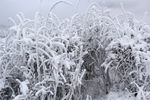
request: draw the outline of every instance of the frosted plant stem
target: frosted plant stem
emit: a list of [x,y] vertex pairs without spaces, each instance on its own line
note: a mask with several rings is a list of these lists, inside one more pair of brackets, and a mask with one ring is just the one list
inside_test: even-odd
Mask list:
[[58,83],[57,81],[56,83],[55,92],[54,96],[54,100],[56,100],[57,89]]
[[[38,50],[38,38],[37,25],[39,23],[36,22],[37,20],[38,14],[36,14],[35,22],[35,30],[36,42],[36,54],[37,54],[36,58],[37,68],[38,76],[38,80],[40,80],[40,72],[39,63]],[[35,68],[35,70],[36,70],[36,69]]]

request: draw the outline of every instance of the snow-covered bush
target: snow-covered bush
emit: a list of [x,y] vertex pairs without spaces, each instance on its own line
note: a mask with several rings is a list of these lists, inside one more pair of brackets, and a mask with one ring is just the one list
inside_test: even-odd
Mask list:
[[139,100],[143,98],[144,100],[149,99],[150,83],[149,79],[150,77],[150,70],[149,66],[150,62],[150,28],[149,26],[139,22],[130,14],[126,13],[117,17],[113,17],[108,10],[105,10],[96,5],[91,5],[88,10],[84,15],[76,14],[69,19],[60,20],[51,10],[46,18],[37,13],[33,19],[28,19],[24,17],[23,13],[18,14],[19,23],[10,18],[14,25],[10,27],[5,37],[1,37],[0,42],[0,99],[27,100],[91,100],[96,99],[99,97],[103,97],[107,94],[113,92],[124,91],[136,95]]
[[139,22],[129,14],[129,16],[127,13],[126,19],[122,20],[123,18],[123,16],[120,23],[121,29],[124,35],[121,37],[112,41],[108,46],[106,50],[107,52],[107,57],[103,65],[105,68],[105,72],[107,72],[108,71],[113,87],[116,90],[123,90],[127,89],[130,92],[137,96],[139,100],[143,99],[144,100],[148,97],[150,92],[148,87],[150,86],[149,83],[149,73],[150,53],[150,45],[149,41],[150,35],[150,31],[149,29],[150,27]]
[[118,30],[116,27],[117,23],[115,26],[114,22],[115,22],[113,18],[112,19],[108,11],[102,10],[102,9],[97,7],[96,5],[92,5],[89,9],[89,10],[87,14],[83,19],[84,21],[82,26],[84,30],[81,35],[83,35],[80,37],[83,37],[84,45],[85,48],[88,52],[89,53],[84,56],[84,62],[82,66],[87,70],[83,79],[83,89],[85,96],[85,98],[87,94],[91,96],[93,97],[91,98],[95,98],[99,95],[100,96],[108,94],[108,92],[110,88],[109,78],[107,73],[104,72],[104,68],[101,67],[101,64],[105,61],[106,57],[106,54],[105,49],[114,37],[117,38],[118,36]]
[[[87,53],[83,49],[82,42],[78,35],[75,35],[64,29],[63,23],[59,24],[57,17],[54,14],[50,13],[48,17],[44,19],[37,13],[34,19],[32,20],[24,18],[23,14],[19,12],[18,16],[20,23],[18,24],[13,21],[15,25],[10,28],[10,33],[8,37],[7,37],[2,45],[4,49],[1,55],[1,78],[2,82],[6,85],[6,84],[13,89],[15,100],[26,99],[38,99],[43,100],[47,99],[50,100],[71,99],[79,97],[78,89],[81,83],[82,78],[86,70],[81,70],[81,66],[83,62],[82,57]],[[19,91],[14,90],[15,87],[10,85],[12,81],[9,82],[9,80],[13,80],[15,84],[19,84],[18,87]]]

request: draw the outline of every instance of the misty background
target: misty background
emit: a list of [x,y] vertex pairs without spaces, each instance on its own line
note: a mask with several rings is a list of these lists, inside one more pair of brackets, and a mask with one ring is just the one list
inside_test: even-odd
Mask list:
[[[89,5],[92,3],[96,3],[100,5],[100,6],[104,6],[112,10],[110,12],[116,16],[121,13],[121,10],[120,3],[123,3],[125,10],[132,12],[139,20],[143,20],[146,23],[150,24],[150,18],[149,20],[150,13],[150,9],[149,4],[150,6],[150,0],[65,0],[68,1],[73,4],[71,5],[69,5],[62,3],[56,6],[56,7],[53,11],[58,17],[63,18],[70,17],[75,13],[85,13],[88,9]],[[8,18],[11,17],[15,19],[16,19],[16,14],[20,12],[23,12],[25,16],[29,18],[33,18],[35,13],[35,12],[39,12],[44,16],[46,16],[50,8],[57,0],[0,0],[0,29],[3,29],[11,25],[11,22],[8,21]],[[144,19],[143,18],[144,15],[147,15]]]

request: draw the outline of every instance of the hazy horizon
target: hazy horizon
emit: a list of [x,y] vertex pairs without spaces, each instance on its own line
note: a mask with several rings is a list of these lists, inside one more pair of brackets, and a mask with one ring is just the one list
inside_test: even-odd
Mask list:
[[[120,3],[123,3],[125,7],[125,9],[130,11],[134,13],[135,14],[137,18],[141,19],[145,12],[149,13],[150,10],[149,6],[150,2],[149,0],[69,0],[71,1],[67,0],[73,4],[72,6],[68,5],[63,3],[58,5],[53,11],[58,17],[63,18],[69,17],[73,15],[73,14],[77,12],[82,13],[87,11],[89,5],[93,2],[95,2],[101,5],[103,5],[111,9],[112,9],[112,13],[117,14],[121,12],[120,7]],[[34,16],[35,12],[40,12],[44,17],[48,12],[49,8],[57,1],[55,0],[18,0],[1,0],[0,3],[0,25],[5,25],[7,26],[11,24],[8,20],[9,17],[16,19],[16,14],[20,12],[22,12],[24,13],[26,17],[32,18]],[[146,22],[149,23],[150,23],[150,21],[147,17]],[[150,14],[148,14],[148,15],[149,16]]]

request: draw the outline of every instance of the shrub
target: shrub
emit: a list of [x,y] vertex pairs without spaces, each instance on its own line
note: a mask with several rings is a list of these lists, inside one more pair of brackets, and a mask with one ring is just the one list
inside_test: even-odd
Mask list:
[[60,20],[57,16],[50,11],[46,18],[37,13],[35,15],[34,19],[26,19],[22,13],[17,14],[20,23],[16,23],[11,17],[10,19],[14,24],[8,31],[9,34],[4,37],[0,40],[0,80],[1,84],[0,91],[0,99],[27,100],[86,100],[96,99],[98,97],[103,97],[111,91],[127,91],[132,94],[136,95],[140,99],[148,100],[149,92],[149,77],[150,79],[149,70],[150,49],[149,42],[150,44],[149,26],[138,22],[131,14],[126,13],[117,17],[112,17],[108,10],[104,10],[95,5],[91,5],[85,15],[76,14],[69,19]]

